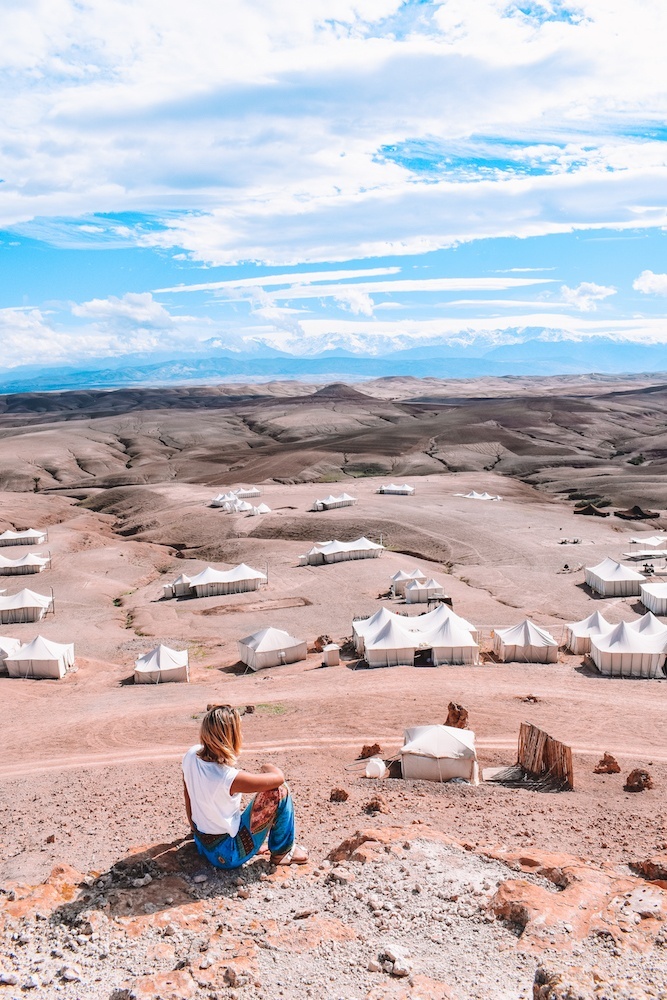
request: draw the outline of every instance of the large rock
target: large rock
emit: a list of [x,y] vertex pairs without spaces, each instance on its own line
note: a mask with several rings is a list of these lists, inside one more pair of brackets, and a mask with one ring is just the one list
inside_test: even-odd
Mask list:
[[613,939],[617,945],[640,951],[650,950],[661,936],[663,923],[667,918],[667,894],[657,887],[617,873],[611,865],[594,866],[572,856],[533,852],[529,855],[509,852],[498,852],[492,856],[505,858],[521,869],[541,876],[553,885],[553,889],[521,879],[514,879],[501,883],[488,906],[496,916],[512,925],[521,937],[522,947],[532,947],[539,951],[555,940],[558,949],[568,949],[575,940],[584,940],[591,935],[605,936]]

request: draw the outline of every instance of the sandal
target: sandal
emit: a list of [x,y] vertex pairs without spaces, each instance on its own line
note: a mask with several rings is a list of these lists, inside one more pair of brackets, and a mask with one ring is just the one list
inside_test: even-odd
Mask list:
[[285,855],[271,855],[271,863],[275,865],[306,864],[309,859],[307,851],[299,845],[295,844]]

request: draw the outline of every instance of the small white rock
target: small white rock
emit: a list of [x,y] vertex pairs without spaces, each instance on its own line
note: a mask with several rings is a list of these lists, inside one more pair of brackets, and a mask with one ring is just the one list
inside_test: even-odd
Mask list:
[[18,985],[19,981],[18,975],[14,973],[0,973],[0,984],[5,985]]
[[208,876],[204,874],[199,874],[195,876],[194,875],[193,881],[196,883],[204,883],[208,881]]
[[68,982],[77,982],[81,981],[81,974],[79,969],[74,966],[68,966],[61,969],[60,975],[62,979]]
[[411,964],[406,960],[402,958],[397,958],[393,964],[392,975],[400,978],[409,976],[412,969]]

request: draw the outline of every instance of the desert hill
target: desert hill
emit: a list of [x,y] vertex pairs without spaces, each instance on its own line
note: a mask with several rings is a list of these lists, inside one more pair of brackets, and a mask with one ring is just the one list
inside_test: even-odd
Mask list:
[[667,412],[667,386],[649,380],[570,376],[556,379],[505,379],[453,382],[383,379],[356,388],[339,383],[319,388],[295,383],[261,387],[228,386],[13,395],[0,398],[0,486],[13,490],[86,490],[173,481],[224,484],[225,480],[293,482],[335,482],[373,475],[397,478],[447,472],[494,471],[564,496],[601,497],[620,504],[667,505],[665,427]]

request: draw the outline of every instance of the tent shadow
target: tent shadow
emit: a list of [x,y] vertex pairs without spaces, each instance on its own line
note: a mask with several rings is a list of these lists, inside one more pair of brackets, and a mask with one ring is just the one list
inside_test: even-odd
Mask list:
[[251,672],[249,667],[242,661],[239,660],[229,665],[224,665],[217,668],[218,672],[222,673],[231,674],[235,676],[241,676],[247,673]]
[[[87,915],[95,911],[102,912],[111,919],[122,917],[129,918],[162,913],[202,898],[232,898],[241,886],[256,884],[272,870],[267,857],[259,856],[240,868],[225,870],[214,868],[197,852],[192,836],[188,835],[170,842],[153,845],[141,852],[121,858],[91,883],[80,883],[75,897],[54,910],[50,918],[52,923],[73,927],[84,925],[88,919]],[[207,875],[205,883],[193,882],[196,875]],[[149,876],[147,884],[137,884]]]
[[589,598],[596,600],[608,600],[609,598],[602,595],[591,589],[585,582],[575,584],[575,587],[579,589],[585,593]]
[[581,663],[574,667],[574,671],[582,676],[593,677],[600,679],[604,677],[599,671],[593,662],[593,661],[586,657],[581,662]]
[[120,687],[130,686],[134,686],[134,673],[133,673],[123,678],[118,682]]

